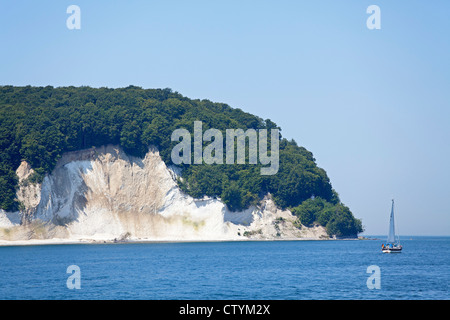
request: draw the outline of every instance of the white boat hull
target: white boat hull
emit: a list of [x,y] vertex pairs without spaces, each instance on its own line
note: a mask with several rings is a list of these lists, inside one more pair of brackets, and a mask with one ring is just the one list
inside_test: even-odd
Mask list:
[[395,250],[389,249],[387,250],[382,250],[383,253],[401,253],[401,249],[399,250]]
[[402,249],[402,247],[393,247],[391,248],[383,248],[382,251],[384,253],[401,253]]

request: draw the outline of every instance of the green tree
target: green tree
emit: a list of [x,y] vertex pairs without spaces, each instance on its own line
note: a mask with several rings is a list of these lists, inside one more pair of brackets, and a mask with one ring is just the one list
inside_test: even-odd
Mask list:
[[[40,182],[46,174],[51,172],[63,153],[107,144],[120,144],[127,154],[143,157],[151,146],[156,146],[166,166],[171,166],[171,151],[176,142],[171,142],[171,133],[177,128],[184,128],[193,134],[193,121],[202,121],[204,130],[211,128],[219,129],[225,138],[225,129],[281,129],[273,122],[231,107],[226,104],[188,98],[170,89],[144,89],[134,86],[116,89],[81,87],[27,87],[0,86],[0,208],[11,210],[18,207],[15,195],[18,184],[15,171],[22,160],[28,161],[36,173],[32,178],[34,182]],[[332,187],[325,170],[318,167],[312,153],[299,145],[280,136],[280,160],[278,174],[271,176],[260,176],[261,165],[249,165],[246,151],[246,164],[230,165],[183,164],[179,166],[182,173],[177,182],[183,191],[196,198],[205,196],[220,197],[231,211],[242,210],[254,205],[269,192],[277,205],[282,208],[291,208],[306,225],[317,223],[326,227],[330,234],[348,234],[357,232],[362,229],[360,220],[354,218],[349,209],[343,206],[336,191]]]
[[231,211],[236,211],[242,208],[242,195],[238,185],[235,181],[230,181],[230,183],[223,187],[223,190],[221,195],[221,199],[227,206]]

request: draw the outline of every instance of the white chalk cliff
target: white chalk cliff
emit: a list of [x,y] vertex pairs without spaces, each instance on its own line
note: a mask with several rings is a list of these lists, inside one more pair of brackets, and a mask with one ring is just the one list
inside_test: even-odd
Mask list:
[[110,241],[115,240],[160,241],[234,240],[245,239],[318,239],[327,237],[323,227],[301,228],[294,226],[295,218],[290,211],[278,209],[268,195],[257,207],[253,207],[241,212],[230,212],[219,199],[207,198],[195,199],[183,193],[178,187],[176,181],[177,173],[165,165],[156,149],[150,149],[143,159],[129,156],[118,146],[109,145],[64,154],[51,174],[47,175],[41,184],[32,184],[27,179],[34,170],[24,160],[17,170],[20,187],[16,195],[21,204],[21,210],[17,212],[6,212],[0,209],[0,239],[1,243],[38,239],[53,239],[81,241]]

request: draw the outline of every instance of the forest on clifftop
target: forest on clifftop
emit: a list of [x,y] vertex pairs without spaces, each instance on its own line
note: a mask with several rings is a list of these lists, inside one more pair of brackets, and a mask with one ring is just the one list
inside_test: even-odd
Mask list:
[[[36,172],[28,181],[37,184],[51,172],[64,152],[84,149],[109,144],[119,144],[127,154],[142,158],[151,146],[157,147],[164,162],[172,167],[171,152],[177,142],[170,140],[174,130],[182,128],[194,133],[194,121],[201,121],[203,130],[214,128],[224,132],[229,128],[246,130],[281,129],[269,119],[263,119],[223,103],[218,103],[207,100],[190,99],[170,89],[144,89],[134,86],[123,88],[62,87],[0,86],[0,208],[10,212],[20,209],[20,204],[16,198],[18,178],[15,172],[22,160],[26,160]],[[306,226],[317,224],[325,226],[329,235],[351,236],[363,231],[361,220],[355,218],[348,207],[341,202],[324,169],[317,167],[312,153],[291,140],[279,136],[279,169],[275,175],[260,175],[261,164],[218,164],[180,164],[183,179],[178,179],[178,184],[183,191],[195,198],[207,196],[220,198],[230,210],[237,211],[258,203],[269,192],[277,206],[284,209],[289,209],[297,216],[300,223]]]

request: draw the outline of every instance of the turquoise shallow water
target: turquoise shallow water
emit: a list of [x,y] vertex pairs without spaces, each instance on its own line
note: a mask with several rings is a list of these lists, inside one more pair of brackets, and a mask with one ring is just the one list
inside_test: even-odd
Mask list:
[[[434,299],[449,299],[450,279],[450,237],[408,237],[402,240],[404,251],[400,254],[381,254],[381,240],[343,241],[298,241],[155,243],[27,246],[9,247],[0,247],[0,299],[267,299],[271,300],[282,299],[296,300],[311,299]],[[80,289],[68,289],[67,284],[67,267],[76,264],[79,268]],[[366,269],[373,265],[378,266],[380,271],[380,289],[368,289],[367,280],[371,275]]]

